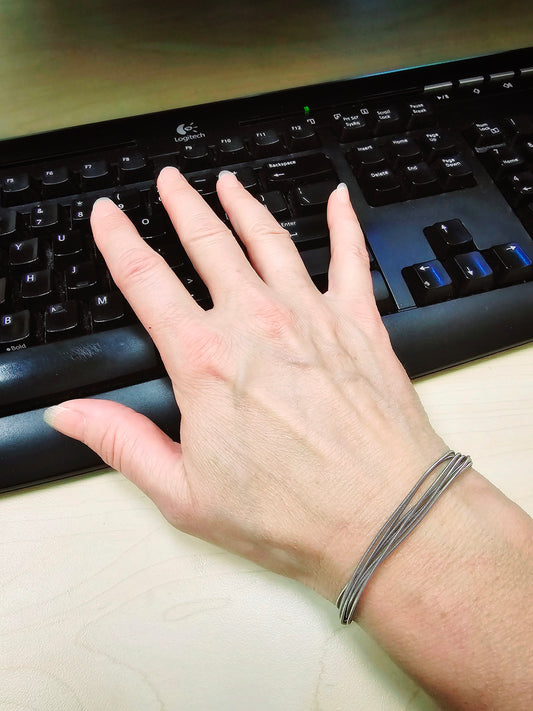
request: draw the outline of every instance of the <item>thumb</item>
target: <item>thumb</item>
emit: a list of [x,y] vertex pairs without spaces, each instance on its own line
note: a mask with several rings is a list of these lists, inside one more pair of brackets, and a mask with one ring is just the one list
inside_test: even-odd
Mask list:
[[172,509],[172,519],[175,524],[176,507],[185,502],[183,489],[185,480],[183,472],[181,445],[173,441],[148,418],[121,404],[103,399],[80,399],[65,402],[47,409],[44,414],[45,422],[60,432],[84,443],[97,453],[109,466],[120,471],[151,498],[166,516]]

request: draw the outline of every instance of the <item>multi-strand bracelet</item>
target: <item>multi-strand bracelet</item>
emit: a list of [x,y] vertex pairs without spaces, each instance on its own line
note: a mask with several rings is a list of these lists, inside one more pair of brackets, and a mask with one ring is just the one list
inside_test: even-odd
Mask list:
[[[336,603],[339,610],[342,624],[349,624],[354,618],[358,602],[365,587],[375,570],[414,529],[456,477],[472,465],[472,459],[468,456],[454,453],[450,450],[429,467],[402,502],[385,523],[375,537],[357,566],[351,578],[341,592]],[[407,508],[421,487],[434,470],[444,462],[448,463],[418,500]]]

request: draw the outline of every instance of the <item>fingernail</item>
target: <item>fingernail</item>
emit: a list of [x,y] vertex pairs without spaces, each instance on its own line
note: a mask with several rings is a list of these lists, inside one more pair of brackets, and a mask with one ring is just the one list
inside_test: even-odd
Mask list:
[[55,405],[46,409],[43,413],[43,418],[46,424],[55,429],[61,432],[70,433],[80,421],[81,413],[71,408],[60,405]]
[[224,178],[226,181],[231,180],[236,184],[238,180],[236,176],[232,171],[227,170],[223,170],[219,172],[218,177],[219,181],[223,176],[231,176],[229,177]]
[[93,211],[98,210],[99,214],[103,216],[111,214],[115,212],[118,207],[110,198],[106,197],[100,197],[93,203]]
[[337,189],[338,196],[341,201],[346,204],[350,203],[350,198],[348,188],[346,183],[342,182],[338,184]]

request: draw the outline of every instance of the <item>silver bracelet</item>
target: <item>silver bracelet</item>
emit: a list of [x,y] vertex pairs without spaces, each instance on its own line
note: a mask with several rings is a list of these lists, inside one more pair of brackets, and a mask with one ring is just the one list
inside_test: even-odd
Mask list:
[[[357,566],[351,578],[338,596],[336,604],[340,612],[341,623],[345,625],[353,621],[358,603],[365,586],[376,569],[415,528],[441,495],[459,474],[471,466],[472,462],[470,456],[461,455],[449,450],[427,469],[406,497],[378,532]],[[447,461],[447,465],[428,488],[408,510],[407,507],[422,485],[437,467]]]

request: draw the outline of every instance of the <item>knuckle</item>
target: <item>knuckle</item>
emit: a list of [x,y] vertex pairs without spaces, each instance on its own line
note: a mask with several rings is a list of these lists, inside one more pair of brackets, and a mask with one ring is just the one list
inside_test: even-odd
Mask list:
[[202,213],[192,217],[190,223],[184,233],[185,236],[183,241],[192,245],[201,245],[208,248],[227,235],[228,231],[215,215]]
[[271,299],[262,299],[253,305],[251,315],[256,327],[262,334],[270,338],[276,339],[280,339],[295,331],[297,319],[293,311],[284,305]]
[[288,231],[280,226],[275,219],[266,221],[265,219],[258,219],[251,224],[249,231],[251,241],[260,241],[274,238],[290,240],[290,235]]
[[219,332],[202,324],[193,324],[183,336],[182,345],[185,361],[189,365],[189,369],[194,373],[202,376],[225,381],[231,377],[230,358],[230,344],[228,339]]
[[118,287],[122,284],[144,284],[152,279],[155,269],[159,266],[161,258],[154,251],[138,248],[132,248],[122,255],[121,263],[117,272],[116,279]]

